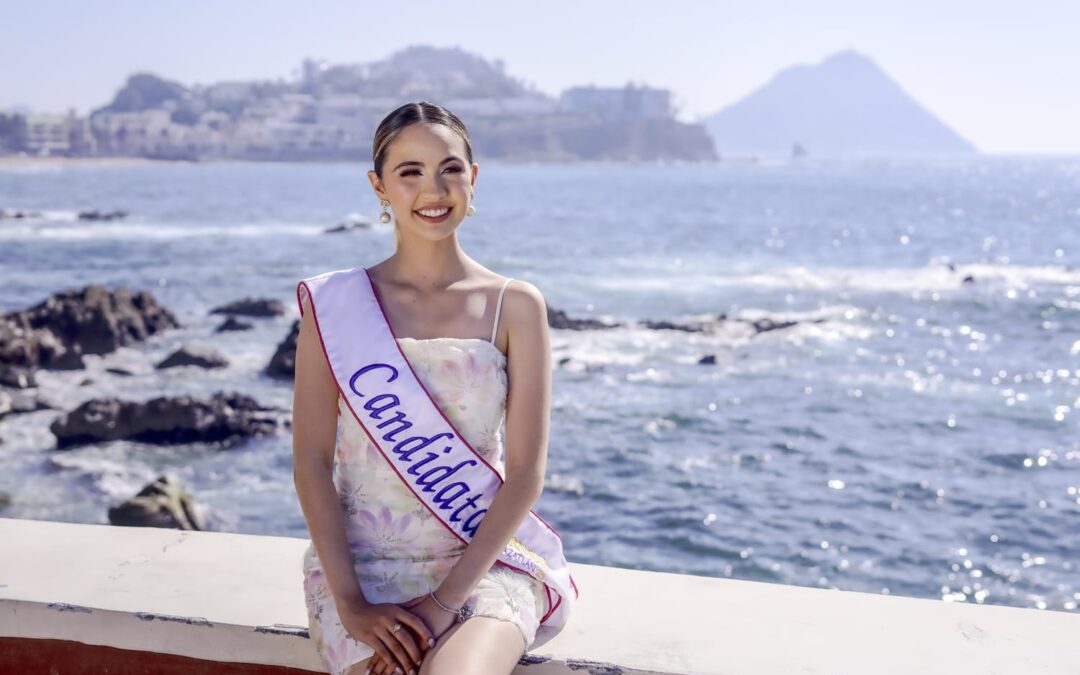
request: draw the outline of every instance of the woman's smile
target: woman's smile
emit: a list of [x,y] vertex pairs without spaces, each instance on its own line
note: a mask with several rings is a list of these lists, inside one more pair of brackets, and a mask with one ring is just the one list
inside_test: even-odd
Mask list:
[[425,209],[422,211],[413,211],[417,216],[424,221],[429,223],[436,224],[444,222],[449,216],[452,210],[446,206],[440,209]]

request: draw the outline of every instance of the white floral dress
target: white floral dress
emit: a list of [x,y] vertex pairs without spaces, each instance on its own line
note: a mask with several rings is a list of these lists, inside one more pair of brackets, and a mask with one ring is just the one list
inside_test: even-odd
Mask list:
[[[340,433],[335,455],[334,481],[346,518],[346,533],[358,579],[366,598],[372,603],[401,602],[436,589],[467,547],[438,521],[400,479],[365,434],[339,394]],[[397,339],[421,382],[444,413],[475,450],[505,477],[501,432],[507,393],[506,357],[492,342],[477,338]],[[303,572],[310,636],[329,671],[337,675],[374,654],[374,649],[345,632],[313,543],[304,555]],[[496,564],[485,574],[467,601],[474,614],[507,620],[519,626],[527,649],[532,643],[547,603],[543,584],[524,573]]]

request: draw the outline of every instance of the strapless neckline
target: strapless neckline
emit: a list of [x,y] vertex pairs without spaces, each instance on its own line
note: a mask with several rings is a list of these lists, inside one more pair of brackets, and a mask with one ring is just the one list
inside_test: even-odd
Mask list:
[[501,360],[505,361],[507,357],[492,341],[481,338],[436,337],[434,338],[424,338],[402,337],[395,339],[399,342],[412,342],[416,343],[433,342],[477,342],[488,346]]

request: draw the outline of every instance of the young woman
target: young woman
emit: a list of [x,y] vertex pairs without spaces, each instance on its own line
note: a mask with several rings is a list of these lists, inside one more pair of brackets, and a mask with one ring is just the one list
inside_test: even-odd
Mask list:
[[[295,485],[312,540],[303,563],[310,636],[331,673],[510,674],[524,651],[551,638],[562,627],[577,590],[567,570],[557,533],[530,509],[542,492],[546,463],[551,387],[550,343],[545,300],[535,285],[497,275],[469,257],[458,243],[457,228],[475,210],[471,201],[478,172],[465,126],[454,114],[435,103],[408,103],[389,114],[377,128],[369,180],[382,206],[384,223],[395,214],[396,253],[372,267],[331,272],[299,282],[298,295],[302,317],[297,346],[293,417]],[[433,420],[424,433],[444,429],[443,440],[460,436],[457,447],[431,445],[436,436],[393,437],[420,419]],[[380,387],[401,386],[401,390],[374,396],[374,371],[393,372],[379,380]],[[420,464],[455,458],[464,460],[420,473]],[[505,417],[505,452],[499,429]],[[398,430],[380,435],[393,420]],[[453,484],[447,475],[464,467]],[[410,466],[427,448],[436,450]]]

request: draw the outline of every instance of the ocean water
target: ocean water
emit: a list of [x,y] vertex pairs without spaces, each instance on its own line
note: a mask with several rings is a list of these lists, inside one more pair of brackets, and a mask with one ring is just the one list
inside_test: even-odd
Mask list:
[[[955,601],[1077,611],[1080,592],[1080,159],[998,157],[956,160],[804,162],[763,165],[482,165],[476,191],[477,216],[464,221],[458,236],[470,255],[497,272],[536,283],[553,309],[632,324],[606,331],[552,331],[555,371],[547,486],[536,509],[561,532],[570,561]],[[150,290],[185,326],[133,348],[89,359],[87,372],[39,374],[42,392],[68,409],[93,396],[147,397],[235,389],[288,409],[292,387],[261,372],[296,316],[295,281],[318,272],[376,263],[393,253],[391,225],[340,236],[321,233],[351,213],[378,215],[364,166],[226,163],[0,168],[0,208],[44,210],[40,220],[0,220],[0,310],[22,309],[58,290],[96,283]],[[44,411],[0,420],[0,489],[13,496],[2,516],[104,524],[108,506],[128,498],[162,471],[174,471],[207,509],[219,530],[306,537],[306,526],[293,490],[290,436],[260,439],[226,451],[200,446],[159,447],[121,442],[56,452],[48,426],[56,412]],[[215,335],[209,308],[246,296],[280,298],[290,316],[260,320],[253,331]],[[154,371],[152,364],[181,344],[211,345],[232,360],[229,369]],[[716,335],[634,327],[636,320],[693,321],[727,315]],[[78,222],[78,209],[127,210],[133,215],[118,222]],[[798,320],[794,327],[753,335],[748,320]],[[129,379],[107,374],[108,366],[133,370]]]

